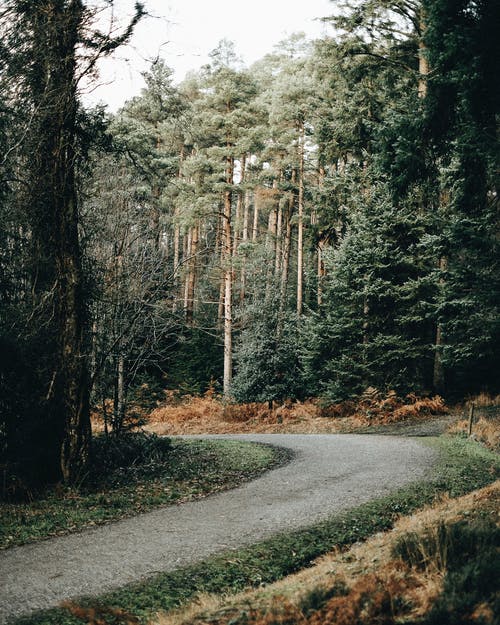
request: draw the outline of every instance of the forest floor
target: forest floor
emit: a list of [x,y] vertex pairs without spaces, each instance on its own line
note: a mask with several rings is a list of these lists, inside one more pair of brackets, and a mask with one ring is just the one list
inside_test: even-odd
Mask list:
[[[412,395],[402,398],[390,393],[383,397],[373,388],[358,403],[346,402],[326,409],[316,400],[290,402],[270,408],[267,404],[226,404],[219,398],[210,393],[204,396],[179,398],[172,394],[154,410],[145,417],[145,430],[161,435],[265,433],[269,434],[350,433],[407,436],[437,436],[445,432],[468,435],[470,403],[448,407],[440,397],[422,398]],[[500,451],[500,398],[477,397],[472,436],[493,450]]]
[[414,435],[435,435],[443,432],[449,424],[457,420],[457,414],[451,413],[440,397],[422,399],[412,396],[403,400],[393,395],[383,398],[376,396],[355,404],[346,402],[327,409],[316,400],[289,402],[271,408],[265,403],[237,404],[226,404],[218,397],[209,394],[201,397],[169,398],[146,417],[145,429],[161,435],[265,433],[271,434],[352,433],[367,433],[376,432],[398,434],[410,426],[414,428]]
[[[211,438],[227,438],[221,432],[242,432],[236,439],[269,442],[294,450],[293,461],[237,490],[178,506],[171,506],[108,526],[5,551],[0,562],[0,577],[8,581],[0,590],[0,622],[55,605],[62,600],[87,593],[87,599],[66,603],[63,608],[28,616],[18,625],[81,625],[82,621],[92,625],[147,623],[154,616],[154,625],[171,623],[165,612],[203,593],[233,592],[250,586],[267,584],[309,566],[314,559],[338,546],[329,559],[345,554],[357,577],[333,581],[331,575],[305,587],[307,594],[263,603],[226,605],[219,596],[202,602],[208,622],[265,625],[279,623],[328,624],[326,613],[336,615],[348,605],[355,607],[354,620],[362,613],[378,618],[377,610],[388,605],[401,605],[418,594],[427,606],[438,601],[446,588],[448,569],[444,566],[420,586],[412,581],[422,573],[417,555],[402,546],[403,565],[382,559],[380,571],[345,550],[348,546],[391,527],[396,518],[409,514],[446,492],[453,498],[492,482],[499,474],[498,456],[467,440],[466,407],[450,411],[440,398],[382,397],[373,395],[360,406],[346,406],[332,415],[314,401],[270,408],[266,405],[227,406],[215,397],[171,399],[146,418],[146,428],[163,435],[216,433]],[[492,524],[490,499],[498,505],[498,488],[470,503],[459,502],[456,509],[465,512],[449,525],[452,534],[458,526],[459,543],[477,540],[489,548],[498,535]],[[498,404],[474,421],[474,437],[498,449]],[[492,609],[488,600],[474,604],[473,616],[490,624]],[[439,536],[443,523],[435,521],[416,542],[428,548],[430,537]],[[469,529],[469,510],[477,510],[490,525]],[[184,612],[171,622],[194,623],[200,610],[198,598],[186,622]],[[449,429],[463,436],[430,438],[424,443],[406,437],[434,436]],[[382,436],[321,436],[321,433],[368,433]],[[433,559],[439,561],[441,550],[434,545]],[[273,586],[261,598],[277,596]],[[375,565],[380,557],[368,548]],[[488,554],[480,563],[497,561]]]

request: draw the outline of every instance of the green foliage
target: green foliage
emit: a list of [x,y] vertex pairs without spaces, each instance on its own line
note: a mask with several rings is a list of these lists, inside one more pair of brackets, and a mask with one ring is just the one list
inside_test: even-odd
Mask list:
[[171,445],[170,440],[142,432],[134,432],[121,435],[98,436],[94,439],[92,451],[93,456],[91,481],[101,480],[103,476],[108,476],[115,471],[121,471],[139,466],[143,468],[152,465],[158,465],[167,460]]
[[460,394],[496,384],[492,376],[499,363],[498,347],[500,335],[498,308],[500,289],[498,265],[499,251],[496,231],[498,200],[494,191],[498,183],[498,149],[496,123],[500,102],[500,93],[493,60],[498,44],[495,25],[500,18],[500,10],[497,3],[486,2],[471,6],[464,2],[440,2],[426,0],[424,4],[427,20],[424,38],[432,71],[425,103],[425,120],[424,135],[434,146],[439,159],[439,178],[436,182],[436,190],[439,194],[438,227],[442,255],[446,260],[446,268],[439,277],[442,284],[437,302],[436,316],[442,328],[444,346],[442,353],[449,387]]
[[245,312],[249,321],[242,331],[235,349],[235,362],[236,370],[232,386],[232,395],[237,402],[259,402],[282,401],[286,399],[296,399],[303,396],[304,390],[299,354],[298,320],[293,316],[280,311],[278,303],[270,300],[262,306],[251,308]]
[[162,368],[166,371],[165,378],[166,384],[169,389],[176,390],[186,394],[202,394],[214,386],[217,391],[217,380],[222,379],[222,362],[223,348],[219,338],[211,332],[195,327],[186,327],[178,334],[176,344],[170,349],[165,360],[162,364]]
[[428,318],[428,302],[432,299],[433,287],[425,277],[431,261],[419,253],[419,242],[426,229],[426,218],[415,216],[415,206],[409,202],[394,206],[383,185],[378,185],[371,188],[362,208],[351,217],[351,225],[337,249],[326,259],[327,275],[322,309],[309,322],[307,333],[310,337],[303,352],[310,383],[314,384],[315,373],[320,370],[320,384],[315,387],[330,400],[337,401],[359,394],[368,386],[405,393],[429,388],[428,369],[432,328]]

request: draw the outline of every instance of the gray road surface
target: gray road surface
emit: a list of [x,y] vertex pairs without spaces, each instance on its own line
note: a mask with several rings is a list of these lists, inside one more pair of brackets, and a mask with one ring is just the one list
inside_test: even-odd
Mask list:
[[295,455],[291,462],[233,490],[193,502],[163,508],[139,516],[74,534],[0,552],[0,623],[41,608],[52,607],[67,599],[85,595],[96,595],[133,581],[200,561],[214,553],[252,543],[278,532],[309,525],[342,510],[385,494],[424,476],[435,460],[434,452],[411,439],[350,435],[270,435],[220,436],[269,443],[291,449]]

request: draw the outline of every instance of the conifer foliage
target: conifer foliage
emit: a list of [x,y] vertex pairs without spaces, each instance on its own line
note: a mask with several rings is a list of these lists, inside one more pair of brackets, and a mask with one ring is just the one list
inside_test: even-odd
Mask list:
[[243,65],[232,42],[222,40],[206,65],[175,85],[167,60],[157,59],[145,75],[145,89],[115,114],[81,107],[77,79],[94,73],[97,59],[127,41],[145,10],[138,3],[134,19],[114,39],[95,28],[95,10],[114,4],[73,0],[8,0],[0,17],[0,217],[0,443],[4,484],[29,479],[77,481],[90,456],[89,408],[105,414],[107,431],[122,431],[146,394],[159,398],[164,387],[190,392],[221,391],[226,401],[280,401],[318,396],[331,403],[358,396],[371,386],[381,393],[436,393],[458,397],[484,389],[498,393],[499,338],[498,203],[498,3],[491,0],[348,0],[330,21],[333,35],[312,43],[295,34],[250,68]]

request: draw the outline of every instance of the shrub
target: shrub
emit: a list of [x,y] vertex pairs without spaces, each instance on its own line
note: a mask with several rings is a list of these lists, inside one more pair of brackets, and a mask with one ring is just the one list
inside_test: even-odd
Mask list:
[[92,473],[89,477],[91,482],[100,482],[104,478],[108,480],[112,479],[114,474],[128,472],[138,469],[142,472],[154,471],[157,466],[167,459],[171,446],[171,440],[143,432],[129,432],[117,435],[103,435],[96,437],[93,444],[91,468]]

